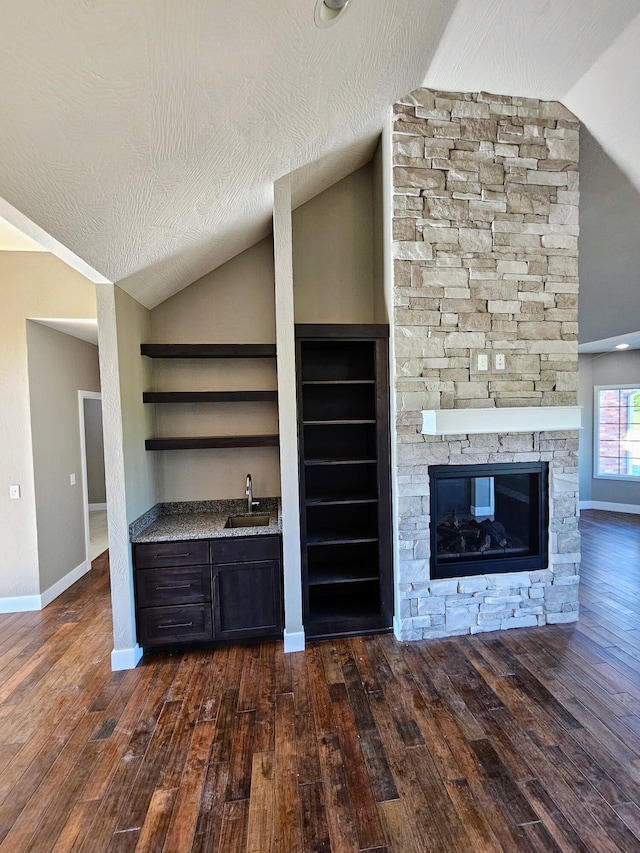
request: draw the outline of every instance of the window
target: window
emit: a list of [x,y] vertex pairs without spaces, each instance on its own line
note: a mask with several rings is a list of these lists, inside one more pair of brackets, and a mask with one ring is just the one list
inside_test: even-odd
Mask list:
[[594,451],[594,476],[604,478],[627,479],[640,479],[640,387],[620,386],[603,386],[595,388]]

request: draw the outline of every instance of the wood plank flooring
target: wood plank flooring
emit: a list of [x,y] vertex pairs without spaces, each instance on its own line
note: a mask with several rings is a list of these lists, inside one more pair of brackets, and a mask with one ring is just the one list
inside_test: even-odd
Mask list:
[[135,671],[110,673],[111,628],[106,554],[95,560],[92,571],[41,613],[0,615],[0,853],[180,851],[275,853],[458,851],[640,851],[640,516],[584,511],[580,623],[399,645],[391,635],[315,643],[304,652],[285,656],[279,643],[146,657]]

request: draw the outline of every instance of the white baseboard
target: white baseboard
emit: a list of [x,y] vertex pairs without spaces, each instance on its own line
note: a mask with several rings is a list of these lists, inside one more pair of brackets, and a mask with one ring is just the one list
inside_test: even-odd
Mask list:
[[90,570],[90,562],[86,560],[46,590],[41,595],[41,607],[44,608]]
[[90,564],[87,560],[82,563],[42,593],[38,595],[8,597],[0,598],[0,614],[34,611],[38,611],[43,609],[87,572],[90,568]]
[[401,629],[400,622],[394,614],[393,621],[393,632],[396,639],[400,640],[401,633]]
[[143,656],[143,651],[137,643],[133,648],[117,649],[113,649],[111,655],[111,667],[112,671],[118,671],[131,669],[135,668],[137,664]]
[[13,596],[0,598],[0,614],[16,613],[20,612],[37,611],[42,609],[41,600],[41,595],[32,595],[28,596]]
[[305,636],[304,631],[287,633],[286,628],[283,635],[284,639],[284,652],[287,653],[300,651],[304,651],[305,647]]
[[640,506],[633,504],[626,504],[598,501],[580,501],[579,505],[581,510],[584,509],[594,509],[606,511],[633,514],[640,514]]
[[88,508],[89,512],[100,511],[107,511],[107,503],[89,503]]

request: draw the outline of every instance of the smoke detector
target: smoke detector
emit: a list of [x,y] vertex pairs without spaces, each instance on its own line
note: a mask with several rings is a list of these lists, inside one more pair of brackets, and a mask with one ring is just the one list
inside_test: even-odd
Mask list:
[[318,27],[325,27],[335,23],[348,7],[350,0],[317,0],[315,11],[315,22]]

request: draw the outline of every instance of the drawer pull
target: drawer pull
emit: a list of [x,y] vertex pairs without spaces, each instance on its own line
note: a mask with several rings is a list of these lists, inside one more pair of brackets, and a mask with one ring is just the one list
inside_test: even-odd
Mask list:
[[175,585],[156,585],[155,588],[156,591],[163,590],[171,590],[188,589],[192,587],[192,583],[185,583],[187,584]]
[[171,629],[187,627],[193,627],[194,623],[192,622],[181,623],[161,624],[156,625],[157,629]]
[[190,556],[190,552],[184,552],[186,553],[172,554],[157,554],[153,556],[153,560],[158,559],[179,558],[186,557]]

